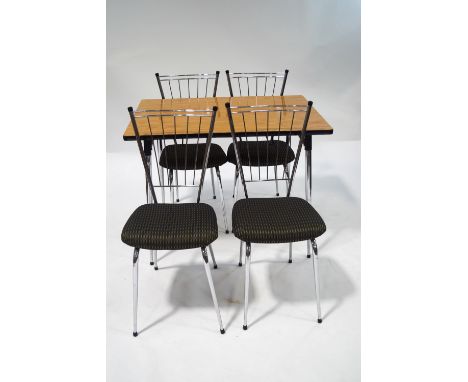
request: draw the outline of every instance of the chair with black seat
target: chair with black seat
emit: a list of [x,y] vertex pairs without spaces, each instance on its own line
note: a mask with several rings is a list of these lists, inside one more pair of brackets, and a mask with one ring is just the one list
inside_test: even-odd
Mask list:
[[[208,261],[207,248],[208,246],[215,269],[217,266],[211,244],[218,236],[218,226],[215,212],[211,206],[200,202],[200,198],[206,171],[217,107],[211,110],[141,111],[134,111],[130,106],[128,109],[143,164],[153,203],[142,205],[135,210],[127,221],[122,231],[121,238],[125,244],[134,247],[133,266],[133,335],[137,337],[138,270],[139,250],[144,249],[152,251],[163,250],[181,250],[195,248],[201,248],[204,265],[221,333],[224,334],[224,330]],[[188,120],[195,119],[200,121],[201,131],[207,136],[203,152],[196,154],[201,156],[201,174],[199,180],[197,203],[168,204],[158,204],[149,166],[145,157],[139,133],[137,119],[146,121],[153,119],[160,120],[168,118],[174,121],[174,130],[177,120]],[[195,182],[195,171],[193,175]]]
[[[268,72],[230,73],[229,69],[226,72],[230,96],[265,96],[284,95],[284,92],[289,71],[287,69],[283,72]],[[242,142],[239,146],[240,152],[240,161],[243,166],[275,166],[275,171],[278,164],[285,164],[287,176],[289,173],[289,165],[294,159],[294,153],[289,147],[289,143],[281,140],[272,141],[262,140],[258,145],[246,142]],[[239,183],[238,182],[239,173],[236,164],[236,159],[233,145],[230,144],[227,151],[227,161],[235,166],[233,198],[237,196]],[[278,155],[272,156],[268,156],[268,152],[277,151]],[[276,179],[276,196],[279,196],[278,183]],[[259,150],[258,161],[256,156],[257,149]],[[255,155],[251,155],[253,150]],[[239,137],[240,141],[243,138]]]
[[[293,180],[304,141],[307,125],[313,103],[309,101],[308,105],[267,105],[258,107],[246,106],[231,107],[229,103],[226,103],[235,153],[240,176],[245,195],[245,199],[238,200],[234,205],[232,212],[232,230],[235,236],[241,240],[241,249],[239,265],[242,265],[242,243],[246,243],[245,296],[244,319],[244,330],[247,330],[247,312],[248,308],[251,243],[289,243],[289,263],[292,263],[292,242],[305,241],[311,241],[314,253],[313,259],[318,318],[318,322],[322,323],[319,294],[318,265],[318,253],[316,239],[326,231],[325,223],[318,213],[307,201],[300,198],[290,196]],[[274,198],[249,198],[246,185],[250,180],[245,177],[241,160],[242,155],[241,151],[242,143],[238,141],[238,136],[243,136],[247,142],[248,138],[243,127],[247,118],[253,118],[259,131],[268,131],[272,134],[286,134],[290,143],[293,135],[299,133],[299,140],[292,171],[288,184],[287,197]],[[259,156],[259,152],[251,151],[253,155]],[[255,138],[251,145],[256,146]]]
[[[171,75],[162,75],[155,73],[161,98],[166,100],[166,94],[170,94],[170,99],[179,98],[188,98],[211,97],[216,97],[219,77],[219,70],[214,73]],[[227,159],[223,149],[219,145],[212,143],[207,168],[210,168],[212,191],[213,189],[213,199],[216,199],[214,173],[212,170],[226,163]],[[165,148],[169,151],[167,157],[173,160],[169,163],[164,162],[160,164],[167,168],[175,169],[176,165],[175,160],[175,154],[176,148],[169,145]],[[194,152],[196,151],[195,148],[189,148],[187,155],[189,156],[189,162],[195,162]],[[176,190],[176,201],[179,202],[178,187]],[[175,181],[178,182],[178,175],[176,171],[175,176]],[[161,146],[159,150],[163,150]],[[218,180],[221,181],[218,175]]]

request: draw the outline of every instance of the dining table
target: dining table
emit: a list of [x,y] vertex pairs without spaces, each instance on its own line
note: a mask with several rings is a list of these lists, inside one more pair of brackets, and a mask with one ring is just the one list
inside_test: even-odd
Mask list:
[[[198,110],[212,109],[214,105],[218,107],[212,138],[223,137],[231,137],[231,133],[227,110],[225,105],[228,101],[233,107],[240,106],[293,105],[307,105],[308,100],[302,95],[284,95],[282,96],[250,96],[228,97],[187,98],[161,99],[142,99],[139,103],[136,111],[149,110],[181,110],[185,109]],[[312,192],[312,135],[328,135],[333,134],[333,128],[313,106],[309,119],[304,140],[305,158],[305,196],[307,201],[311,202]],[[151,164],[152,147],[153,140],[163,139],[163,132],[150,126],[144,117],[137,121],[139,134],[144,144],[144,151],[147,161]],[[130,121],[123,135],[123,141],[132,141],[137,139]],[[245,134],[253,134],[266,128],[248,122],[245,128]],[[300,122],[291,127],[291,133],[299,136],[302,126]],[[181,138],[194,137],[199,131],[195,129],[191,132],[180,132]],[[275,132],[269,127],[270,132],[281,135],[281,131]],[[283,134],[289,134],[289,130]]]

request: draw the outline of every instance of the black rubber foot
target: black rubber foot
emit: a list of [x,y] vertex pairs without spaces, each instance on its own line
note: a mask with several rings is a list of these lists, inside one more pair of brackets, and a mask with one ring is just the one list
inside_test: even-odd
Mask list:
[[177,204],[180,200],[178,199],[176,199]]
[[153,266],[154,264],[154,262],[150,262],[150,265]]
[[136,337],[138,336],[138,333],[137,332],[133,332],[133,336]]
[[217,269],[219,267],[216,265],[214,265],[214,269]]
[[232,194],[232,198],[235,198],[234,194],[233,196]]
[[307,258],[311,258],[311,255],[307,255]]
[[213,199],[216,199],[216,196],[213,196]]
[[292,263],[292,262],[291,258],[289,261],[288,259],[288,263]]
[[229,230],[226,230],[225,233],[228,234],[229,234]]
[[247,325],[243,325],[243,330],[247,330],[248,326],[247,328]]
[[322,323],[322,319],[318,319],[317,321],[318,323]]
[[155,268],[154,266],[154,270],[158,270],[158,269],[157,265]]
[[221,330],[220,331],[221,334],[225,334],[225,329],[223,329]]
[[276,196],[279,196],[279,193],[276,193]]
[[238,264],[239,267],[242,267],[242,263],[240,261]]

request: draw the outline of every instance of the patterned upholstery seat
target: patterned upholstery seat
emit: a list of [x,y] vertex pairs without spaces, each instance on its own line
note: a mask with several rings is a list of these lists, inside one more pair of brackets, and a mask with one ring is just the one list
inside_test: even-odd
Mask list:
[[182,204],[146,204],[139,207],[134,211],[127,221],[122,231],[121,238],[123,242],[135,248],[155,250],[170,250],[187,249],[201,247],[205,247],[212,243],[218,236],[218,229],[216,215],[214,209],[209,205],[202,203],[184,203]]
[[236,237],[245,242],[256,243],[284,243],[308,240],[317,238],[326,231],[326,225],[316,210],[306,201],[300,198],[292,197],[287,197],[283,198],[254,198],[242,199],[236,202],[233,208],[232,215],[232,220],[233,232]]
[[[169,145],[164,148],[161,154],[159,163],[164,168],[176,170],[185,170],[202,169],[206,145],[207,144],[185,144]],[[210,152],[209,154],[207,168],[219,167],[226,163],[227,161],[226,155],[220,146],[212,143],[210,147]]]
[[[259,140],[257,145],[257,141],[238,142],[239,151],[240,153],[240,161],[243,166],[266,166],[281,165],[289,163],[293,161],[295,157],[294,153],[290,146],[285,142],[280,140]],[[227,160],[236,166],[236,157],[233,143],[231,143],[227,152]],[[249,161],[249,156],[250,158],[250,164]]]

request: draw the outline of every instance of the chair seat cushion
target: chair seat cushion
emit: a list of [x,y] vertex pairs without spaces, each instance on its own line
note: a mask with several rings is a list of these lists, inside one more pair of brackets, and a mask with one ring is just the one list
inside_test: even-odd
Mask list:
[[283,243],[301,241],[315,238],[321,235],[327,230],[324,222],[318,213],[308,202],[303,199],[294,197],[285,197],[283,198],[253,198],[243,199],[236,202],[233,208],[232,215],[232,228],[234,235],[242,241],[254,243]]
[[205,247],[212,243],[218,236],[218,229],[216,215],[214,209],[209,205],[202,203],[185,203],[181,204],[146,204],[139,207],[131,214],[122,231],[121,238],[123,242],[135,248],[159,250],[168,250],[185,249],[201,247]]
[[[202,144],[175,144],[166,146],[162,151],[159,162],[162,167],[175,170],[186,170],[203,169],[203,162],[206,146],[205,142]],[[209,168],[218,167],[226,163],[227,159],[226,154],[220,146],[212,143],[210,147],[210,150],[207,167]]]
[[[294,153],[290,146],[285,142],[280,140],[266,140],[256,141],[238,142],[241,166],[266,166],[283,165],[292,162],[295,157]],[[227,152],[227,160],[236,166],[236,157],[233,143],[231,143]]]

